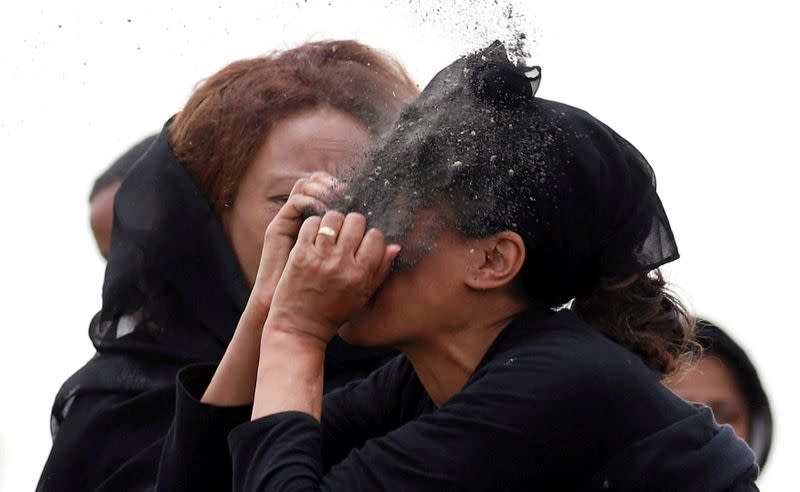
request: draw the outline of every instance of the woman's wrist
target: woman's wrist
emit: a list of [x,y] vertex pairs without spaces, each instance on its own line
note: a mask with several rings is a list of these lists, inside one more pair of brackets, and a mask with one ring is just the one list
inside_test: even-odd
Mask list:
[[253,413],[253,419],[285,411],[299,411],[308,413],[319,420],[321,413],[321,404],[323,380],[323,368],[326,344],[318,338],[282,326],[277,323],[268,322],[264,327],[261,343],[261,356],[258,368]]
[[324,353],[328,343],[335,335],[338,328],[329,322],[295,313],[287,313],[275,309],[267,318],[262,334],[262,349],[264,344],[263,338],[267,336],[285,337],[284,340],[293,340],[296,344],[304,346],[309,350],[317,350]]

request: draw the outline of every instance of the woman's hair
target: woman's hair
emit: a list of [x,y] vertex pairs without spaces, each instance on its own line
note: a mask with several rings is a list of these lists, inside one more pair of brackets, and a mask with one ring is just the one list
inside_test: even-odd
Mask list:
[[623,279],[604,279],[588,295],[576,297],[570,307],[579,317],[615,341],[638,353],[649,367],[664,375],[675,373],[690,356],[699,354],[702,349],[694,340],[695,321],[678,297],[669,291],[660,271],[656,269],[649,273],[645,272],[636,274]]
[[188,171],[215,212],[220,215],[226,204],[230,204],[237,193],[239,183],[276,122],[305,110],[321,107],[334,108],[350,115],[363,124],[375,138],[386,131],[397,117],[403,105],[418,93],[418,89],[402,66],[389,56],[355,41],[344,40],[307,43],[290,50],[232,63],[201,83],[169,127],[170,143],[176,156]]
[[[672,232],[656,190],[654,173],[642,155],[617,133],[583,110],[533,96],[538,81],[527,75],[538,72],[510,64],[502,47],[495,44],[442,70],[399,118],[395,129],[373,153],[368,163],[351,179],[347,194],[334,207],[367,215],[371,227],[381,228],[390,240],[404,246],[394,267],[409,269],[431,249],[440,231],[452,227],[469,237],[483,237],[503,231],[516,231],[525,242],[526,258],[517,280],[522,294],[531,305],[557,307],[577,298],[576,309],[586,320],[622,344],[641,354],[649,365],[664,374],[673,370],[690,343],[692,328],[689,315],[676,298],[665,291],[662,277],[645,273],[679,257]],[[424,232],[415,217],[424,208],[440,215]]]

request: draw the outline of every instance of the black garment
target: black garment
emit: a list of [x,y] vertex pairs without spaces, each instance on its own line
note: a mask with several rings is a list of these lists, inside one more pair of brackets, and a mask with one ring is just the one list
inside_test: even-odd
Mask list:
[[[128,174],[116,195],[110,257],[103,287],[103,309],[90,323],[89,335],[98,353],[63,385],[56,398],[51,419],[54,443],[37,488],[42,491],[99,490],[141,490],[153,487],[163,440],[173,418],[176,371],[189,363],[221,360],[250,294],[227,236],[203,196],[170,148],[167,136],[169,122],[156,140]],[[326,354],[326,390],[365,376],[393,355],[388,351],[357,349],[337,339]]]
[[90,202],[95,197],[98,192],[115,182],[121,182],[124,177],[138,160],[147,150],[157,138],[158,134],[154,134],[146,137],[137,143],[114,161],[95,181],[91,190],[89,198]]
[[[365,379],[325,396],[321,424],[308,414],[286,411],[233,427],[238,419],[247,419],[249,408],[222,409],[199,404],[198,399],[213,373],[213,367],[191,367],[180,374],[177,414],[171,442],[165,447],[158,490],[222,490],[232,475],[234,490],[428,491],[437,490],[542,490],[739,491],[754,491],[757,470],[751,450],[727,427],[718,427],[706,407],[695,407],[675,397],[637,356],[564,311],[532,312],[519,317],[500,334],[463,389],[437,410],[422,386],[409,361],[401,355]],[[223,446],[223,436],[229,432],[231,460]],[[215,489],[202,487],[202,483],[214,484]]]
[[711,355],[721,358],[729,369],[734,373],[737,384],[747,403],[750,418],[749,437],[748,443],[755,454],[758,463],[762,471],[766,463],[772,443],[773,423],[771,410],[768,398],[755,368],[743,348],[739,345],[717,325],[705,319],[698,319],[697,324],[696,340],[703,346],[705,355]]

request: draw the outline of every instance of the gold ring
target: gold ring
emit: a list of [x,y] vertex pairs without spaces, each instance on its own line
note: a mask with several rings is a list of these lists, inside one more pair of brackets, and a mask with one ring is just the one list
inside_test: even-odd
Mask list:
[[320,235],[327,236],[332,238],[336,238],[337,234],[337,232],[332,228],[328,226],[323,226],[318,230],[318,234]]

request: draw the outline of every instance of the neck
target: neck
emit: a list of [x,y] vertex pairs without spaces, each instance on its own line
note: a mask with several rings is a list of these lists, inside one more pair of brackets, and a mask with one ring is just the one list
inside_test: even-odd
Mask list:
[[433,335],[422,340],[418,340],[400,347],[412,364],[424,388],[437,407],[441,407],[447,400],[461,390],[496,338],[509,323],[527,307],[519,301],[513,301],[503,309],[493,309],[491,313],[486,313],[482,318],[465,316],[462,322],[452,325],[450,329],[439,329],[425,330]]

